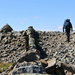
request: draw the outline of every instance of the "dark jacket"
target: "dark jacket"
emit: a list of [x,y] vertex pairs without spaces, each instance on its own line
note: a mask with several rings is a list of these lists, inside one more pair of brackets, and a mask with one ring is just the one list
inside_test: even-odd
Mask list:
[[65,28],[65,32],[68,32],[73,31],[73,28],[71,23],[70,20],[67,19],[64,23],[63,28],[63,33]]

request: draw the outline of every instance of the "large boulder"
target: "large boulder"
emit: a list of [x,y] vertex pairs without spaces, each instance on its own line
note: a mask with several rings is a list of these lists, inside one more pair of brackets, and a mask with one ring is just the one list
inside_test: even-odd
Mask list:
[[53,73],[56,67],[56,59],[54,58],[46,62],[49,64],[45,67],[46,72],[47,72],[49,75],[52,71]]
[[13,30],[10,26],[9,24],[6,24],[0,31],[1,32],[5,33],[10,32]]
[[17,61],[19,62],[28,61],[26,62],[36,61],[40,59],[40,52],[38,50],[34,49],[35,50],[30,50],[25,53],[25,56],[24,56]]
[[27,35],[31,35],[32,38],[34,35],[35,30],[34,30],[33,26],[29,26],[27,31]]
[[[20,75],[24,73],[24,75],[36,75],[46,74],[45,70],[42,65],[41,62],[37,61],[38,62],[27,62],[25,61],[21,63],[17,63],[14,68],[12,72],[11,71],[9,75],[19,75],[20,73]],[[30,74],[28,74],[28,73],[29,73]]]

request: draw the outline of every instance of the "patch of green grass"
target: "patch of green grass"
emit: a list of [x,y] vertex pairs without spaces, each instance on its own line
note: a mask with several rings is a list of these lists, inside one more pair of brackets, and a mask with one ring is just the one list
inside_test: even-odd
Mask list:
[[1,72],[3,67],[5,70],[9,68],[13,63],[0,63],[0,70]]

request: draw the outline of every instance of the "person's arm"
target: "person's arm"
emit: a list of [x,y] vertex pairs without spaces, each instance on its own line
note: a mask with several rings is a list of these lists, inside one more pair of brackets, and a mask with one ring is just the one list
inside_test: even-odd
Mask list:
[[63,26],[63,33],[64,31],[64,24]]
[[63,32],[64,32],[66,20],[63,25]]
[[71,23],[70,22],[71,28],[70,26],[71,30],[72,32],[73,30],[73,28]]

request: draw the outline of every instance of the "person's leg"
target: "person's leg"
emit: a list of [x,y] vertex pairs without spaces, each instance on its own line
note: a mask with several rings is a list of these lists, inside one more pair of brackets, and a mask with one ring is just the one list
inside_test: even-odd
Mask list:
[[67,36],[67,41],[70,42],[70,33],[68,33]]
[[66,32],[66,41],[69,42],[70,42],[70,32]]
[[66,41],[69,42],[70,42],[70,28],[67,28],[66,31]]

